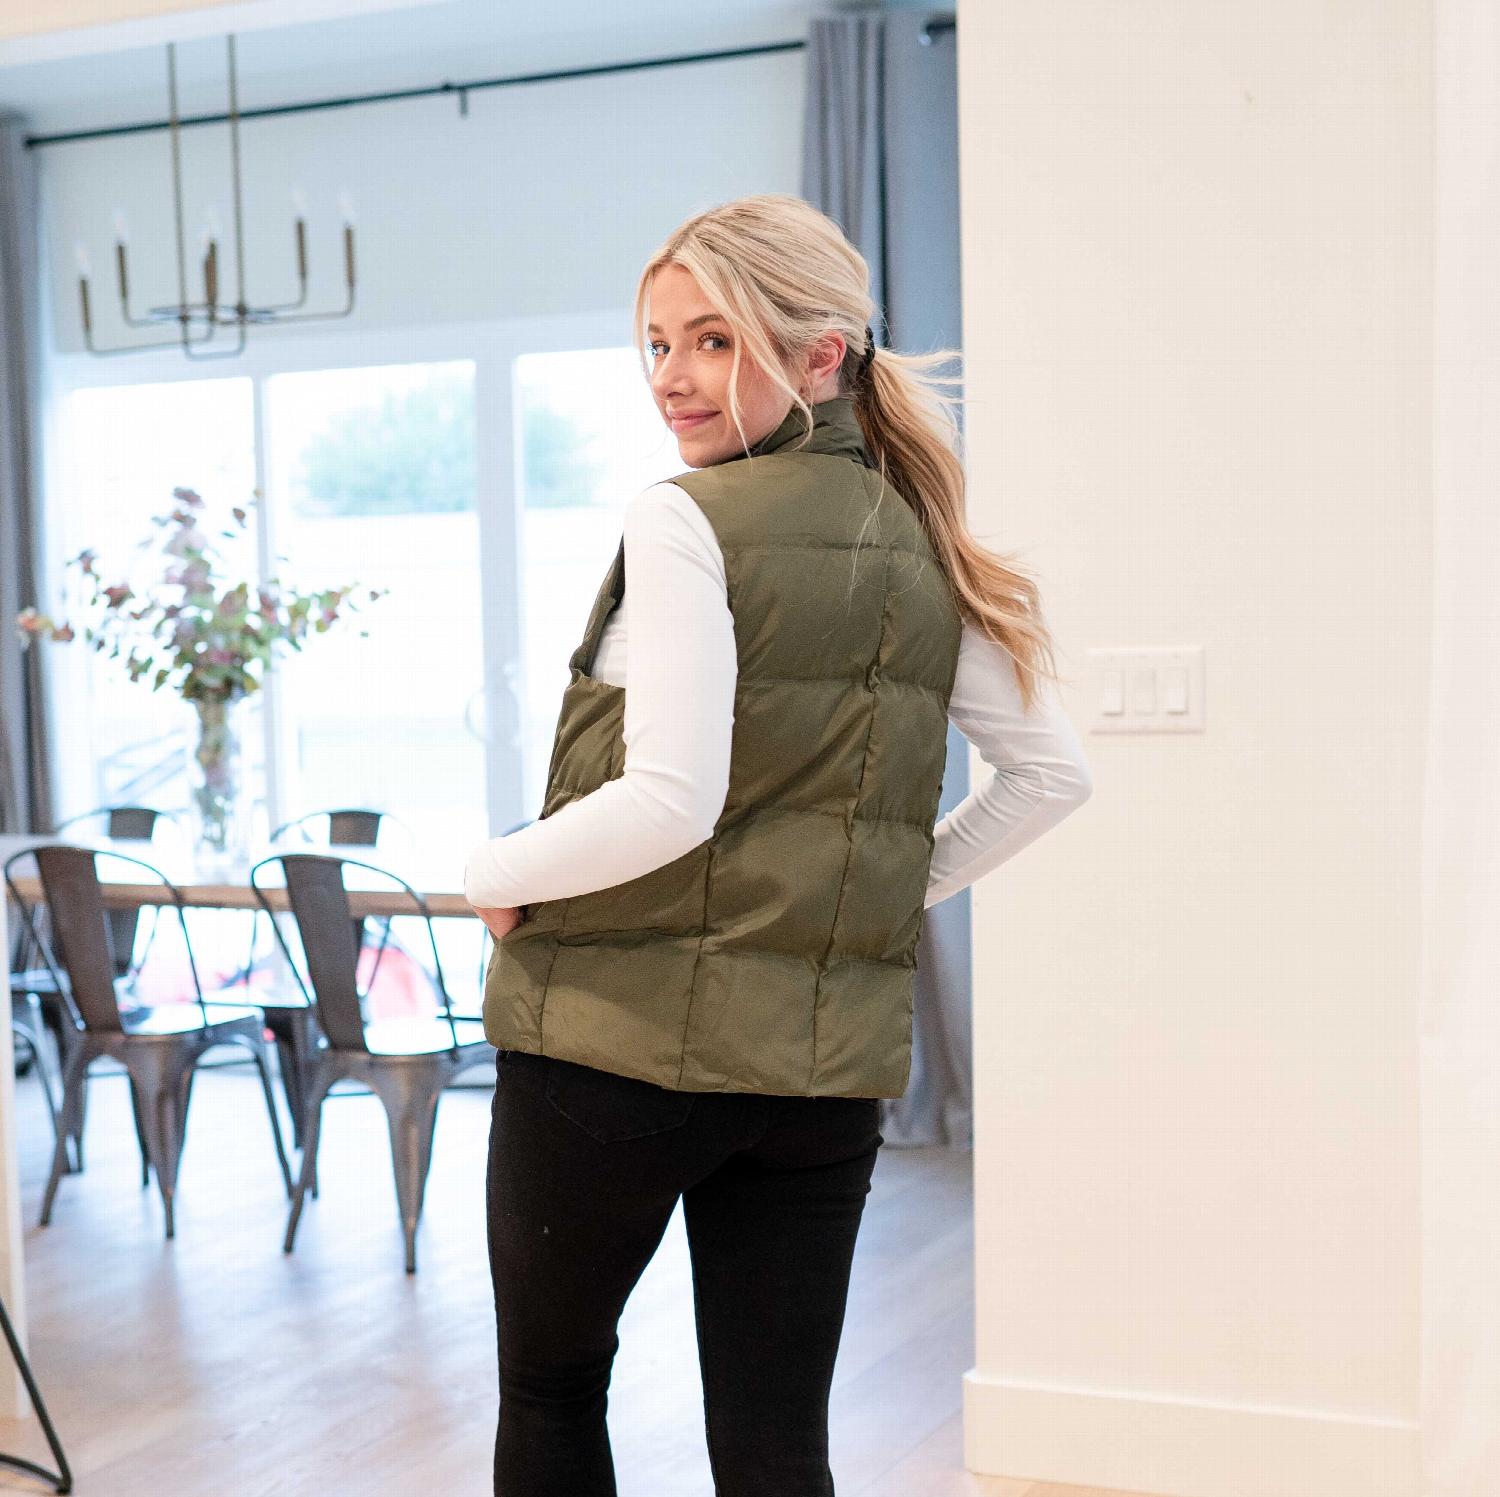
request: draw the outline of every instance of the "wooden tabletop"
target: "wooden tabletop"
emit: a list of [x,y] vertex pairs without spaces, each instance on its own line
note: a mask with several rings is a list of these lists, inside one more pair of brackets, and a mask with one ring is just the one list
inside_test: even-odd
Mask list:
[[[260,906],[249,884],[249,868],[271,854],[319,853],[347,858],[395,873],[418,891],[434,916],[474,916],[462,892],[462,860],[413,857],[363,845],[268,843],[253,849],[245,859],[223,866],[204,867],[193,850],[169,840],[113,839],[106,837],[74,838],[69,836],[0,834],[0,866],[16,852],[35,845],[63,842],[150,863],[175,885],[187,907],[254,910]],[[173,903],[171,890],[142,870],[108,856],[96,861],[106,908],[136,908]],[[344,876],[353,916],[379,916],[417,913],[410,896],[375,873],[359,867],[345,867]],[[40,900],[42,892],[33,861],[21,860],[11,872],[19,893],[28,900]],[[262,870],[258,880],[269,903],[278,910],[289,908],[276,864]]]

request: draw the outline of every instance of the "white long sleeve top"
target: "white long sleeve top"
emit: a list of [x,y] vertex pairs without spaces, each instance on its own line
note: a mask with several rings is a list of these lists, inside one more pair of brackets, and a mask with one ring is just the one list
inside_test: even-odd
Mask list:
[[[681,486],[663,481],[640,492],[626,506],[623,521],[627,587],[602,631],[591,674],[623,688],[624,772],[542,820],[473,847],[464,866],[464,896],[476,908],[503,908],[584,894],[642,876],[710,838],[727,797],[737,660],[722,554],[707,517]],[[1018,671],[1010,655],[966,620],[963,626],[948,717],[979,753],[991,771],[961,802],[937,821],[924,908],[946,899],[1012,857],[1088,799],[1093,781],[1080,743],[1048,680],[1029,712],[1022,712]]]

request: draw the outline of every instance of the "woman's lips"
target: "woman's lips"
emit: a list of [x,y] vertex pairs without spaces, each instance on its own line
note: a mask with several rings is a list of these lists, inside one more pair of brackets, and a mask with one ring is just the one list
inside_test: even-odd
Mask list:
[[683,431],[697,426],[713,418],[716,413],[707,413],[699,415],[669,418],[673,431]]

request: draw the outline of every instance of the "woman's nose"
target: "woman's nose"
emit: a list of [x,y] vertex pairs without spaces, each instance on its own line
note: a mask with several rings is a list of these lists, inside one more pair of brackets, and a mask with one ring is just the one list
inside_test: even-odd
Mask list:
[[677,360],[674,352],[669,351],[665,356],[658,356],[652,370],[651,382],[655,390],[660,394],[676,392],[680,393],[679,388],[685,378],[684,361]]

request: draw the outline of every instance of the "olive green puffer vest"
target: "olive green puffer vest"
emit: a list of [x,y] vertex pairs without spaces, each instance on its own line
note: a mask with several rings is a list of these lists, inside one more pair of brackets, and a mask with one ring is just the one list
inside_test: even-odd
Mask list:
[[[850,398],[815,404],[812,434],[797,408],[750,452],[673,478],[703,510],[722,548],[738,661],[728,796],[710,839],[644,876],[587,894],[535,904],[492,953],[484,993],[485,1033],[496,1047],[550,1055],[680,1090],[894,1098],[905,1092],[910,1066],[913,975],[945,761],[947,714],[962,627],[950,585],[909,505],[871,467]],[[624,773],[623,689],[588,675],[607,615],[624,593],[622,541],[571,660],[547,780],[543,817]]]

